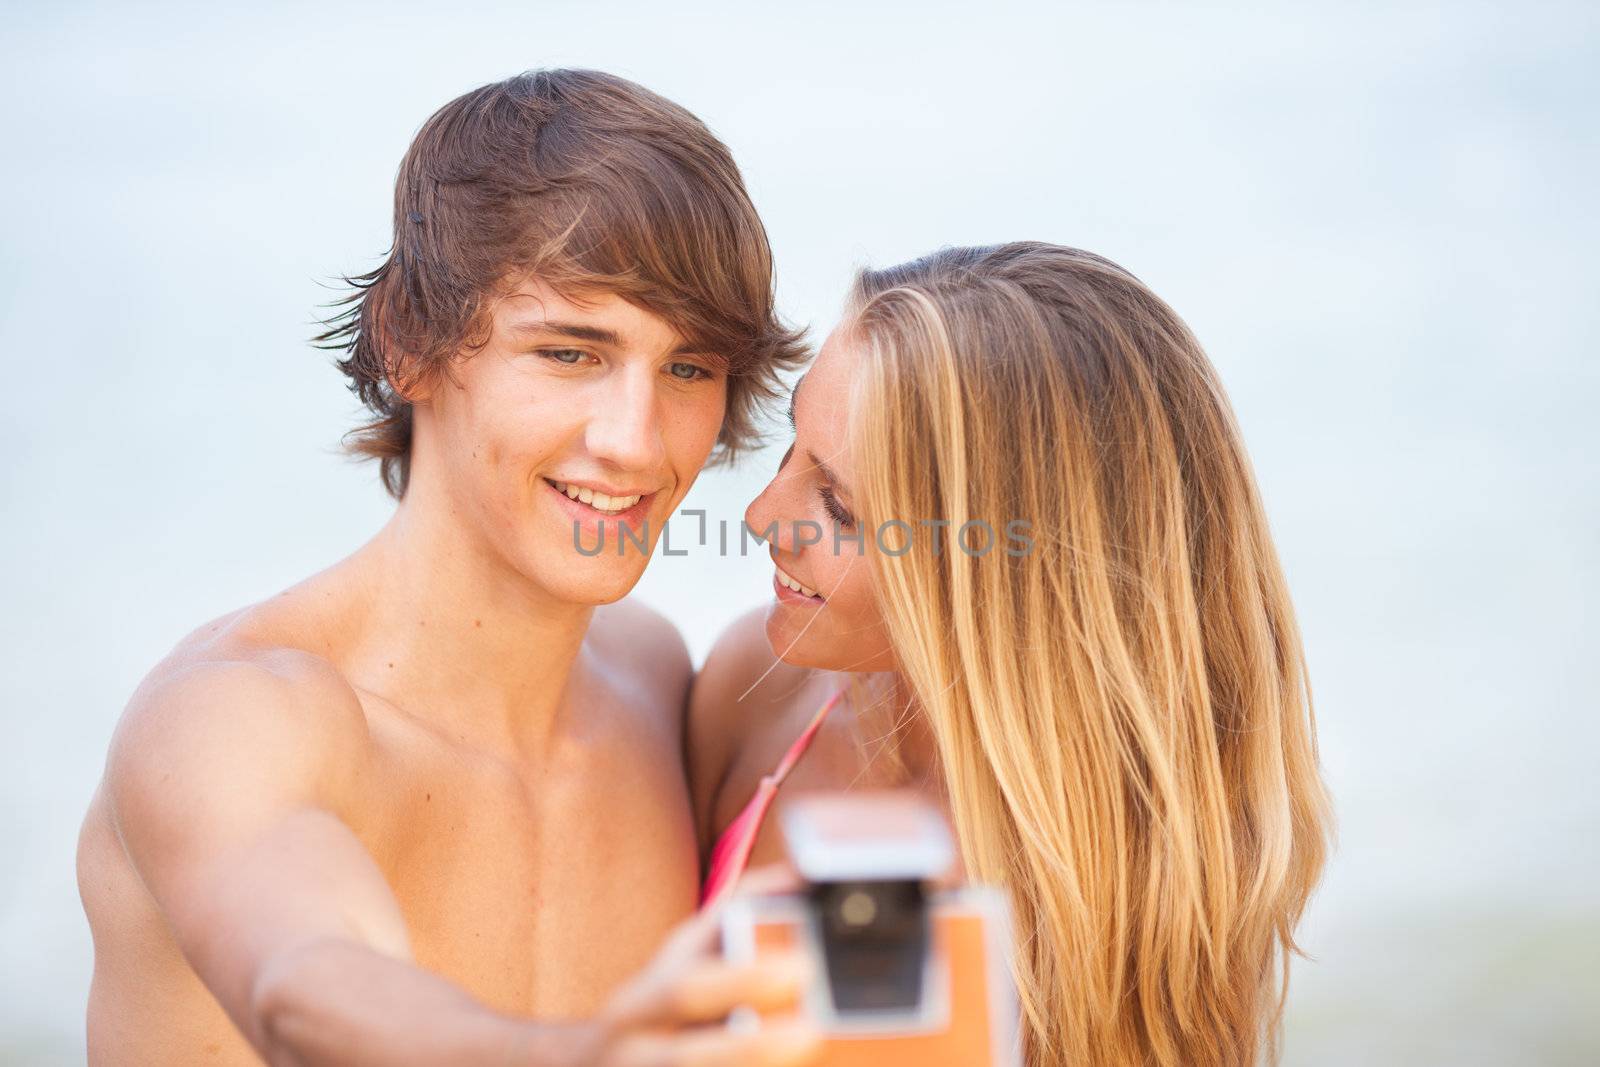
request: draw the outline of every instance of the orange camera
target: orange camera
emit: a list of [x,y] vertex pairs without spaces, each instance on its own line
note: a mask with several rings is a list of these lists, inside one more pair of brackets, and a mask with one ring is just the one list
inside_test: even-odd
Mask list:
[[[822,1062],[827,1067],[1017,1067],[1020,1063],[1018,1006],[1010,963],[1010,939],[1004,895],[989,887],[937,888],[954,862],[954,848],[942,817],[911,793],[813,795],[791,802],[782,812],[781,825],[791,860],[805,884],[800,891],[779,895],[734,897],[722,920],[724,952],[729,958],[747,960],[766,950],[801,948],[817,960],[817,980],[803,995],[803,1008],[827,1037]],[[760,1021],[748,1015],[733,1024],[755,1026]]]

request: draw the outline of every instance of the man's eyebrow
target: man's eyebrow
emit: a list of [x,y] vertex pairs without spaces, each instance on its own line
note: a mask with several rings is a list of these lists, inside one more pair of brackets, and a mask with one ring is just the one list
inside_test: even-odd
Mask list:
[[[571,323],[548,320],[529,320],[509,323],[508,329],[515,334],[529,335],[550,334],[617,347],[622,347],[622,337],[613,330],[580,323]],[[681,344],[670,353],[674,356],[704,354],[690,344]]]
[[570,323],[548,320],[528,320],[509,324],[510,332],[521,334],[532,334],[549,333],[580,340],[585,340],[600,344],[619,345],[622,339],[615,331],[579,323]]

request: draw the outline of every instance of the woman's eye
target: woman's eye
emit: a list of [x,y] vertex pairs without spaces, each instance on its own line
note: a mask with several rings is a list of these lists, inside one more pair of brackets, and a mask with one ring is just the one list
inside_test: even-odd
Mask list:
[[824,485],[819,487],[818,491],[825,509],[831,518],[844,529],[853,529],[855,525],[855,518],[838,500],[830,486]]
[[546,349],[541,351],[541,355],[561,363],[569,365],[574,365],[582,361],[586,354],[582,350],[570,349]]
[[690,381],[705,377],[710,377],[710,373],[702,367],[691,363],[678,362],[669,365],[669,372],[675,377],[685,381]]

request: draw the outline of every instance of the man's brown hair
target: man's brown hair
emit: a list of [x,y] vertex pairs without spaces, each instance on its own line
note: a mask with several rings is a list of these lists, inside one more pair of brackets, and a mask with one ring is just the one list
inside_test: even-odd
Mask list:
[[374,418],[346,437],[352,452],[379,459],[383,483],[397,499],[406,492],[413,423],[406,387],[448,372],[453,359],[486,342],[490,305],[508,280],[533,275],[575,300],[593,291],[611,292],[662,317],[728,374],[728,411],[717,443],[721,460],[754,443],[757,408],[776,394],[778,372],[796,366],[807,356],[798,331],[785,327],[775,314],[771,254],[766,234],[728,149],[689,111],[627,80],[597,71],[541,69],[470,91],[440,109],[421,128],[402,163],[396,183],[393,246],[382,264],[368,274],[346,279],[355,288],[317,342],[345,354],[337,364]]

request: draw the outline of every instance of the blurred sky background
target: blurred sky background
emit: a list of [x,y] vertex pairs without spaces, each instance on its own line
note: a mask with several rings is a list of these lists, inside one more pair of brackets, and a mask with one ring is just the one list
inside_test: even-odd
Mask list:
[[[333,276],[369,269],[387,247],[393,174],[413,132],[434,109],[465,90],[533,66],[579,64],[630,76],[698,113],[732,147],[774,240],[784,314],[825,334],[854,267],[894,263],[942,244],[1037,238],[1100,251],[1138,274],[1185,315],[1222,371],[1251,448],[1307,638],[1327,774],[1339,805],[1341,842],[1307,922],[1291,989],[1284,1062],[1295,1065],[1600,1063],[1600,824],[1595,617],[1600,540],[1597,464],[1600,16],[1594,3],[938,5],[469,4],[99,6],[9,3],[0,10],[0,249],[0,514],[0,1064],[78,1064],[92,947],[73,883],[74,838],[119,711],[144,671],[198,622],[273,593],[344,555],[377,529],[391,509],[371,468],[342,459],[337,444],[357,412],[329,358],[305,343]],[[637,593],[677,621],[698,658],[726,620],[768,596],[766,557],[722,559],[706,551],[654,562]],[[687,502],[733,521],[772,471],[782,445],[735,469],[706,473]]]

